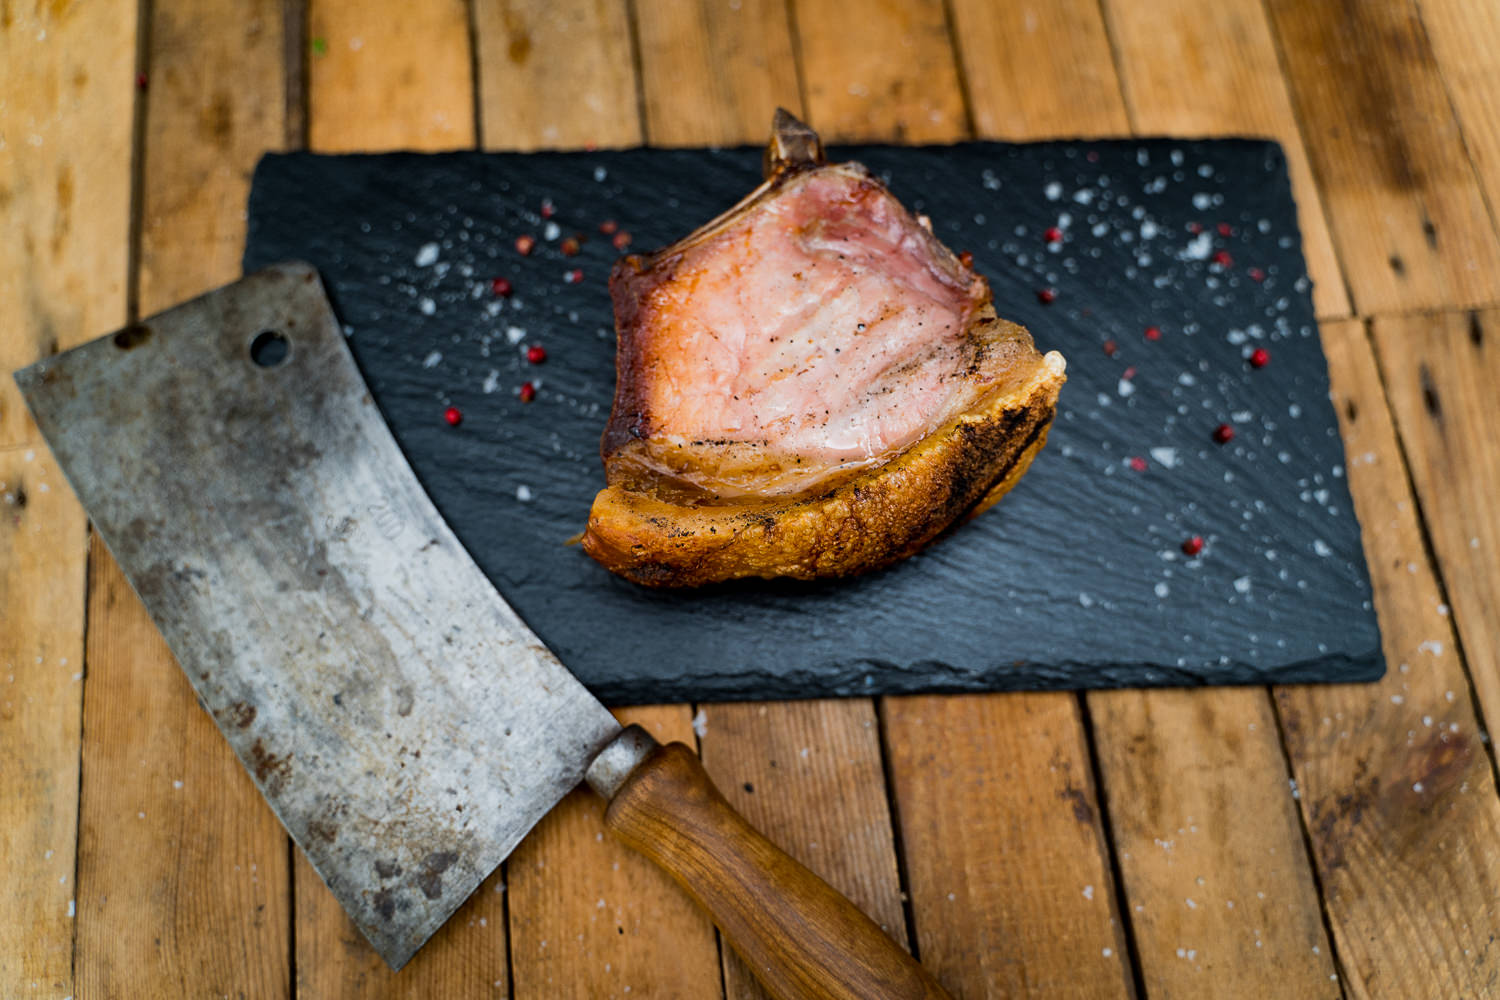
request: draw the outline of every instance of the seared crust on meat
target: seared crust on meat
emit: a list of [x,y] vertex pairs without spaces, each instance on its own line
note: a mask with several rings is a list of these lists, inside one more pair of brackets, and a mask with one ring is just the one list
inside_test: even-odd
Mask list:
[[[615,573],[647,586],[682,587],[748,577],[811,579],[854,575],[885,566],[916,553],[967,513],[989,508],[1019,480],[1045,441],[1064,378],[1062,356],[1053,353],[1037,359],[1028,377],[999,387],[975,408],[962,414],[891,461],[815,497],[724,503],[665,498],[653,492],[610,486],[596,495],[582,543],[589,555]],[[1031,338],[1022,327],[998,320],[1010,335]]]

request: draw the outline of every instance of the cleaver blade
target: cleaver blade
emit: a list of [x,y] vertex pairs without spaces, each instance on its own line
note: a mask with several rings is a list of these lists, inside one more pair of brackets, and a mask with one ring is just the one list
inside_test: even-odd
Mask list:
[[474,564],[422,490],[366,390],[314,268],[287,262],[24,370],[15,378],[67,478],[205,706],[284,826],[370,943],[394,969],[403,965],[559,799],[581,782],[590,763],[621,730],[615,720],[523,623]]

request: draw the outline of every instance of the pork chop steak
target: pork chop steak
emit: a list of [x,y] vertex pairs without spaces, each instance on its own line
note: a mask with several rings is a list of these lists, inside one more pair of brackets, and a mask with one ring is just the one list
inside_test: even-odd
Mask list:
[[651,586],[691,586],[743,577],[833,578],[861,573],[912,555],[961,518],[991,506],[1019,479],[1045,441],[1066,367],[1060,353],[1039,354],[1027,330],[995,316],[988,283],[935,237],[926,218],[915,218],[861,164],[826,164],[817,135],[784,111],[777,111],[762,184],[731,210],[670,247],[618,261],[609,280],[618,334],[616,393],[601,447],[608,482],[593,503],[582,544],[589,555],[618,575]]

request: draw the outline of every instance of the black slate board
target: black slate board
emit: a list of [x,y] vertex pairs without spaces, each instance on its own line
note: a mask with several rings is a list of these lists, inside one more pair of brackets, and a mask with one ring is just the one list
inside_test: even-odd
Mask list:
[[[750,583],[682,593],[648,591],[613,577],[564,541],[579,530],[603,477],[596,446],[612,398],[614,338],[605,278],[618,253],[599,225],[614,219],[641,250],[665,245],[734,202],[758,180],[758,150],[643,150],[571,154],[269,155],[256,169],[245,269],[292,257],[319,266],[379,405],[435,503],[499,590],[580,678],[608,703],[818,696],[891,692],[1371,680],[1384,671],[1359,532],[1349,496],[1283,156],[1272,142],[1159,140],[915,148],[859,147],[834,152],[864,162],[990,278],[1000,314],[1029,326],[1041,347],[1065,353],[1070,371],[1050,441],[1024,481],[997,507],[913,559],[884,572],[837,584]],[[522,351],[537,342],[550,353],[545,365],[528,365]],[[1245,358],[1257,346],[1271,351],[1270,364],[1254,371]],[[563,256],[560,237],[585,236],[579,255]],[[1237,430],[1230,445],[1210,440],[1221,421]],[[1179,551],[1193,534],[1207,542],[1197,559]],[[496,275],[514,283],[510,300],[490,291]],[[522,233],[539,240],[529,257],[513,246]],[[463,410],[461,427],[444,423],[447,405]],[[517,396],[525,379],[538,386],[531,404]],[[1056,225],[1066,239],[1049,247],[1044,231]]]

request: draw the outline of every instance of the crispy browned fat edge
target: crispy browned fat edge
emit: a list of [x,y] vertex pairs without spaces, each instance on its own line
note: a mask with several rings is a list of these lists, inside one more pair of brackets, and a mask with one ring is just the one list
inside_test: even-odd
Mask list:
[[1065,378],[1061,356],[1039,357],[1031,378],[1009,391],[999,390],[977,407],[958,416],[892,460],[851,481],[816,497],[729,504],[680,504],[613,485],[597,494],[581,544],[588,554],[611,571],[640,584],[657,587],[687,587],[748,577],[812,579],[855,575],[890,564],[914,554],[969,512],[987,509],[1017,483],[1045,441]]

